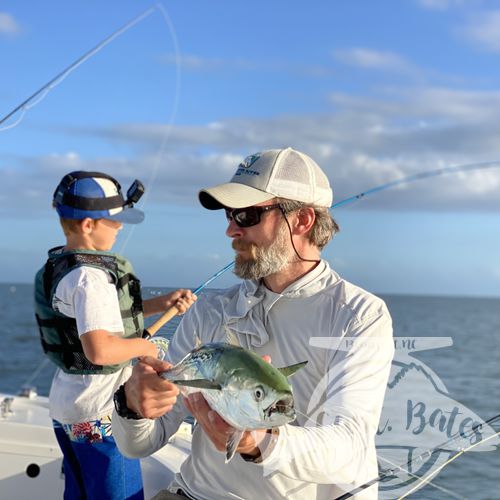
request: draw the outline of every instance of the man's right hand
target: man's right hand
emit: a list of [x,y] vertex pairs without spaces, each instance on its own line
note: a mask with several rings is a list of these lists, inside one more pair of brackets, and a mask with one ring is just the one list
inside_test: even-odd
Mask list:
[[150,356],[145,356],[135,365],[131,376],[125,384],[125,392],[127,407],[131,410],[146,418],[152,419],[160,417],[171,410],[176,402],[179,391],[178,387],[173,383],[158,376],[159,373],[171,368],[171,364]]

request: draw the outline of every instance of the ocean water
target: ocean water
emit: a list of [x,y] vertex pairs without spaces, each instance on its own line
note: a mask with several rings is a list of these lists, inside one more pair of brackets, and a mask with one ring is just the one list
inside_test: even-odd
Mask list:
[[[381,498],[395,498],[419,482],[414,478],[433,472],[453,456],[458,449],[472,445],[500,429],[500,421],[479,430],[472,426],[500,414],[500,362],[497,341],[500,337],[500,299],[405,296],[383,296],[393,317],[396,352],[377,440],[380,467],[404,466],[406,471],[381,484]],[[4,341],[0,354],[0,391],[16,394],[23,385],[36,386],[40,394],[47,395],[54,369],[42,354],[33,313],[33,289],[31,285],[0,284],[0,334]],[[500,499],[500,439],[496,436],[483,445],[475,447],[448,465],[432,480],[432,484],[419,489],[411,498],[434,499],[460,498],[475,499]],[[175,319],[158,333],[170,337],[177,326]],[[145,288],[145,296],[153,295],[167,290]],[[462,432],[464,439],[446,443],[458,431]],[[424,454],[430,448],[438,450],[429,457]]]

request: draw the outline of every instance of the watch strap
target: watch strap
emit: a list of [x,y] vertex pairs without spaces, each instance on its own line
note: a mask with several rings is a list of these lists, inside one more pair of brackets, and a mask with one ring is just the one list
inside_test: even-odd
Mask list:
[[116,411],[119,416],[123,418],[128,419],[138,420],[143,418],[142,416],[134,412],[128,408],[126,398],[125,390],[125,386],[123,383],[114,394],[113,400]]

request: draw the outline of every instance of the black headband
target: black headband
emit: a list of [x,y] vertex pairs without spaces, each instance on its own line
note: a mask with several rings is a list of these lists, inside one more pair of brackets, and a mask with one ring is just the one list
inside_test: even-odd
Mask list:
[[[74,208],[85,210],[105,210],[123,207],[126,203],[121,192],[121,186],[114,178],[106,174],[98,172],[90,172],[78,171],[66,175],[61,181],[55,191],[53,196],[54,202]],[[72,184],[78,180],[87,178],[101,178],[109,180],[114,184],[118,191],[118,195],[105,198],[97,198],[85,197],[74,195],[68,191]]]

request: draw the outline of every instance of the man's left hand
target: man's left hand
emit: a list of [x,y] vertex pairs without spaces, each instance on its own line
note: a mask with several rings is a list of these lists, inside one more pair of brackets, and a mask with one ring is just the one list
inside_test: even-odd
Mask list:
[[[184,398],[184,403],[187,408],[219,451],[226,451],[226,444],[229,436],[236,430],[224,420],[218,413],[211,409],[203,396],[199,391]],[[245,431],[236,450],[237,453],[258,457],[260,454],[259,446],[266,437],[266,429],[261,430]]]

